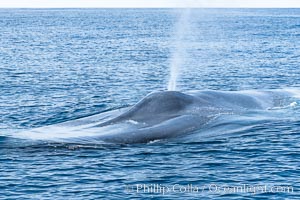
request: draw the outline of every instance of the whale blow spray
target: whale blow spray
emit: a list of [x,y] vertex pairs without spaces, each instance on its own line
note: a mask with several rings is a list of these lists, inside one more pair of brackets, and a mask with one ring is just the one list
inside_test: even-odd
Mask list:
[[175,39],[175,48],[172,54],[170,65],[170,76],[168,84],[168,90],[173,91],[177,90],[177,82],[179,77],[180,71],[180,67],[183,65],[185,57],[186,51],[186,46],[185,37],[190,28],[189,20],[190,20],[190,8],[186,8],[181,10],[180,18],[179,19],[177,23]]

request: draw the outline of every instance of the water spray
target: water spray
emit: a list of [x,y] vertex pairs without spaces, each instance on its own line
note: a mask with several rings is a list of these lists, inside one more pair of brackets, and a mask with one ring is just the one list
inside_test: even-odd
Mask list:
[[180,68],[184,63],[185,57],[186,59],[186,46],[185,37],[190,28],[190,8],[185,8],[181,10],[180,17],[177,23],[175,39],[175,48],[172,54],[170,65],[170,76],[168,84],[168,90],[173,91],[177,90],[177,83],[180,73]]

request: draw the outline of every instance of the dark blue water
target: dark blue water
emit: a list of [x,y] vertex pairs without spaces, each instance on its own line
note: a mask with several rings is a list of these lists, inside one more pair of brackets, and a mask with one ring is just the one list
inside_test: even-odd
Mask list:
[[[175,46],[176,24],[180,13],[167,9],[69,9],[32,10],[0,9],[0,199],[77,199],[164,198],[247,199],[299,199],[300,141],[299,99],[291,99],[299,105],[279,108],[270,114],[239,116],[233,120],[225,117],[220,125],[210,130],[205,130],[206,137],[202,137],[201,132],[193,135],[144,144],[83,144],[38,142],[11,137],[11,133],[72,120],[132,105],[150,92],[165,89],[168,82],[171,59]],[[212,89],[217,90],[231,90],[296,88],[300,86],[299,66],[300,54],[300,9],[197,9],[192,11],[189,21],[190,29],[186,31],[186,58],[182,66],[178,86],[181,91]]]

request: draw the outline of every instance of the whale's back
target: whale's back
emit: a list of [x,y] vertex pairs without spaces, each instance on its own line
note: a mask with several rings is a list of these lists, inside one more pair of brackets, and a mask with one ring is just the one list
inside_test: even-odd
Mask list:
[[159,119],[166,117],[169,117],[179,115],[182,110],[183,110],[193,103],[195,97],[180,92],[172,91],[164,91],[160,92],[155,92],[148,95],[135,105],[126,112],[119,116],[115,120],[129,119],[137,121],[144,121]]
[[197,130],[205,129],[209,126],[222,126],[228,124],[235,116],[239,118],[245,113],[257,113],[261,114],[273,109],[284,108],[288,105],[294,105],[297,103],[290,104],[290,100],[291,94],[281,91],[242,91],[234,92],[212,91],[192,91],[185,93],[170,91],[156,92],[148,95],[130,108],[125,108],[75,120],[54,125],[34,129],[20,133],[17,137],[26,138],[31,138],[43,140],[63,141],[72,142],[95,142],[100,141],[122,143],[146,142],[161,139],[174,137],[189,134]]

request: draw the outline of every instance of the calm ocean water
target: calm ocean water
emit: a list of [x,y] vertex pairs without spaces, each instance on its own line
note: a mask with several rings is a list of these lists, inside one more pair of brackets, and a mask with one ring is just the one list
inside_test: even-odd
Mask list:
[[[21,140],[11,137],[11,133],[72,120],[132,105],[152,91],[163,90],[167,87],[172,53],[176,47],[176,34],[181,25],[175,26],[181,13],[169,9],[0,9],[0,191],[0,199],[102,199],[160,198],[173,199],[177,197],[187,199],[201,198],[210,199],[300,199],[300,162],[300,120],[299,100],[293,99],[298,105],[277,110],[267,119],[256,115],[242,116],[232,124],[224,119],[223,126],[211,130],[212,134],[208,137],[202,137],[201,132],[195,135],[150,143],[133,145],[49,143],[37,143],[33,140]],[[184,30],[186,51],[184,61],[181,67],[178,85],[180,91],[215,89],[213,90],[225,90],[299,88],[300,84],[300,9],[193,9],[188,21],[190,29]]]

